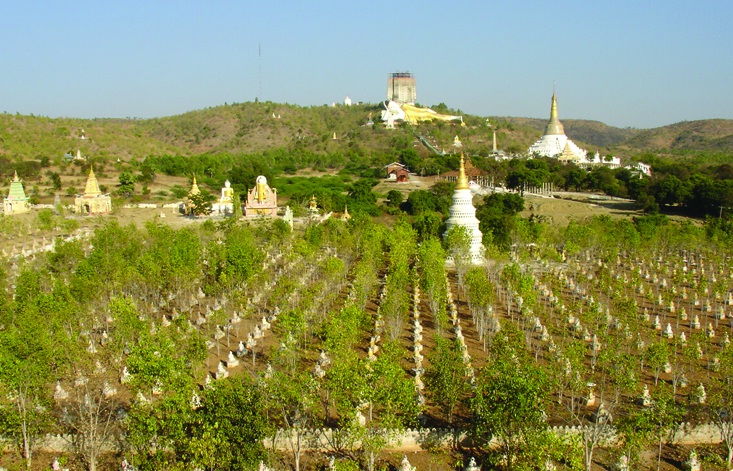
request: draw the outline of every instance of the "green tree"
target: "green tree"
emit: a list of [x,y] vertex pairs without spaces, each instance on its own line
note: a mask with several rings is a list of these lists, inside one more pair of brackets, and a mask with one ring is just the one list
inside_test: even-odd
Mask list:
[[31,469],[36,449],[43,435],[49,431],[52,424],[50,412],[51,402],[49,387],[60,365],[55,355],[53,338],[41,319],[39,311],[29,307],[16,312],[12,319],[5,312],[2,320],[4,327],[0,332],[0,382],[3,392],[3,400],[0,404],[0,428],[4,436],[8,438],[25,461],[27,469]]
[[195,217],[198,216],[205,216],[211,213],[213,201],[215,200],[215,197],[208,192],[202,191],[201,193],[187,196],[191,205],[191,215]]
[[464,281],[465,275],[472,265],[473,262],[471,250],[472,240],[472,235],[466,227],[461,225],[457,225],[450,228],[445,235],[445,245],[450,256],[454,264],[458,278],[458,286],[462,291],[464,288]]
[[473,416],[471,433],[478,442],[486,446],[494,436],[499,442],[499,448],[506,461],[506,469],[510,471],[522,467],[523,464],[529,467],[536,468],[540,466],[541,454],[538,449],[543,442],[548,429],[545,413],[547,399],[548,381],[544,371],[531,363],[501,358],[481,370],[477,380],[476,390],[470,404]]
[[58,191],[61,190],[62,186],[60,175],[56,172],[51,173],[51,178],[52,186],[54,191]]
[[418,235],[419,241],[424,241],[430,238],[440,238],[440,230],[443,223],[443,218],[441,214],[433,211],[426,211],[418,214],[414,219],[412,224]]
[[718,429],[725,444],[727,449],[727,455],[726,460],[728,469],[733,463],[733,348],[728,347],[720,353],[720,368],[719,373],[712,382],[708,399],[709,406],[707,410],[708,416]]
[[644,359],[647,363],[654,371],[655,385],[658,383],[659,376],[669,358],[669,350],[666,342],[656,342],[648,346],[644,355]]
[[487,336],[490,327],[489,322],[492,306],[495,301],[496,295],[496,287],[489,280],[485,270],[481,267],[472,267],[466,275],[465,281],[467,300],[473,320],[476,325],[480,339],[484,345],[486,350]]
[[393,189],[387,192],[386,198],[389,206],[394,207],[398,207],[402,203],[404,198],[401,192]]
[[126,171],[122,171],[119,176],[117,193],[123,197],[130,197],[134,195],[135,191],[134,187],[135,179],[134,175],[130,172]]
[[429,392],[435,403],[440,406],[449,424],[453,425],[455,407],[463,400],[468,391],[468,385],[461,347],[457,339],[450,341],[437,335],[435,339],[436,345],[429,355],[430,364],[425,373],[426,383]]

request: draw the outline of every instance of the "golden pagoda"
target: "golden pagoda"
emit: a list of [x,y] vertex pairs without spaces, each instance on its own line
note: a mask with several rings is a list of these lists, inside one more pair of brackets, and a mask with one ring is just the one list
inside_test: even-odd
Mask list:
[[197,184],[196,176],[194,174],[191,188],[189,192],[189,196],[193,195],[197,195],[201,193],[199,188]]
[[202,194],[197,184],[196,176],[193,175],[192,185],[187,197],[185,198],[183,203],[180,207],[181,212],[185,215],[193,215],[194,204],[191,198],[194,196]]
[[111,199],[108,194],[102,194],[97,179],[91,166],[86,184],[84,194],[75,196],[75,210],[76,214],[89,215],[110,213],[112,209]]

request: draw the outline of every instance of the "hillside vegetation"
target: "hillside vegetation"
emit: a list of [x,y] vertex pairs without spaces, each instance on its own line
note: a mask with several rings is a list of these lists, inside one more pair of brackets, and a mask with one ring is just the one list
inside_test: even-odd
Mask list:
[[[0,114],[0,155],[15,160],[40,159],[45,156],[52,160],[78,148],[85,155],[126,160],[165,155],[192,155],[206,153],[255,153],[275,148],[322,153],[389,153],[398,140],[408,144],[414,139],[412,128],[406,126],[393,131],[385,130],[379,120],[380,104],[330,107],[326,106],[306,107],[268,102],[258,103],[249,102],[207,108],[169,117],[142,120],[53,118],[5,114]],[[666,153],[684,151],[733,152],[733,120],[713,119],[681,123],[645,130],[612,127],[596,121],[582,120],[563,120],[567,135],[584,148],[622,155],[648,151]],[[499,147],[510,152],[522,152],[540,137],[546,123],[545,119],[502,117],[483,117],[464,115],[466,126],[439,122],[421,125],[414,131],[426,137],[436,148],[450,150],[455,136],[459,136],[467,153],[487,154],[491,147],[491,131],[496,129]],[[415,139],[414,144],[419,152],[428,153]],[[376,125],[365,126],[370,115]],[[80,139],[83,128],[86,139]]]

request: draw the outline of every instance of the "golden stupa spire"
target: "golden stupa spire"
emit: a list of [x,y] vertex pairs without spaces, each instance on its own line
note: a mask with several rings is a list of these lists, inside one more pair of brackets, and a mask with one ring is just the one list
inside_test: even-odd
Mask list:
[[468,180],[466,176],[465,170],[464,157],[463,153],[461,153],[461,157],[460,164],[459,174],[456,187],[457,190],[465,189],[469,189],[469,185]]
[[93,171],[93,166],[90,165],[90,170],[86,184],[84,195],[87,196],[96,196],[101,195],[101,193],[97,179]]
[[547,124],[544,135],[564,135],[564,128],[562,124],[559,119],[558,112],[557,102],[554,83],[553,84],[553,91],[551,109],[551,114],[550,119]]
[[20,181],[17,173],[17,169],[16,171],[15,169],[14,174],[13,182],[18,182]]
[[196,177],[194,173],[193,178],[193,180],[190,192],[189,191],[189,195],[193,195],[200,194],[200,191],[197,185]]

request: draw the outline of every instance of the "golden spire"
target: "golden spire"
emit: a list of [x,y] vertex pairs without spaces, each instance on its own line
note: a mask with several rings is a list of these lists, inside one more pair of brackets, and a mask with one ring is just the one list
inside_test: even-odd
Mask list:
[[20,181],[17,173],[17,170],[15,170],[14,173],[14,177],[13,182],[18,182]]
[[544,135],[564,135],[564,128],[558,117],[558,112],[556,95],[553,86],[553,91],[551,109],[551,115],[545,130]]
[[456,187],[456,190],[469,189],[469,185],[467,177],[466,177],[464,161],[464,156],[462,152],[461,155],[459,174]]
[[93,171],[93,166],[90,165],[90,170],[88,178],[86,184],[84,195],[87,196],[97,196],[101,195],[101,192],[98,183],[97,179]]
[[558,118],[557,102],[556,98],[556,94],[553,92],[552,98],[551,111],[551,115],[550,119],[553,120],[557,120]]
[[197,185],[196,177],[194,173],[193,178],[193,180],[191,190],[190,189],[189,195],[193,195],[200,194],[200,191]]

